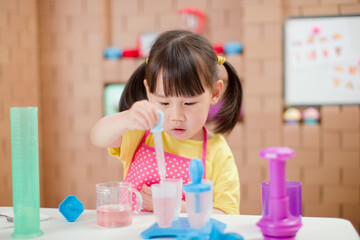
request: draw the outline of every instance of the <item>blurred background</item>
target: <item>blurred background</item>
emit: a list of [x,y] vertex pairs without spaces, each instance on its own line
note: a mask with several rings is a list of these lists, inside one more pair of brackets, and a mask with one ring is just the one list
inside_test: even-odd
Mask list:
[[[287,163],[287,179],[301,181],[303,185],[303,216],[340,217],[350,220],[359,232],[360,225],[360,104],[317,106],[321,121],[317,124],[309,125],[300,120],[297,124],[288,124],[282,119],[286,108],[283,97],[283,22],[290,17],[351,15],[360,13],[360,0],[150,0],[0,0],[0,206],[12,206],[10,119],[10,106],[39,106],[40,183],[41,207],[57,207],[67,195],[76,195],[85,206],[92,209],[96,207],[95,184],[104,181],[115,181],[123,179],[122,165],[119,160],[108,156],[107,150],[94,147],[90,141],[90,131],[95,122],[105,114],[108,87],[112,84],[125,83],[131,74],[146,59],[136,51],[141,44],[146,45],[153,34],[167,30],[183,28],[181,9],[190,8],[200,10],[206,16],[202,33],[212,44],[220,46],[228,42],[242,42],[243,52],[236,54],[221,53],[238,71],[244,87],[244,103],[242,116],[232,133],[226,136],[234,154],[240,175],[241,189],[241,214],[261,214],[261,182],[268,180],[267,162],[258,157],[259,150],[269,146],[283,145],[293,148],[297,155]],[[110,46],[117,46],[129,55],[116,60],[104,58],[104,49]]]

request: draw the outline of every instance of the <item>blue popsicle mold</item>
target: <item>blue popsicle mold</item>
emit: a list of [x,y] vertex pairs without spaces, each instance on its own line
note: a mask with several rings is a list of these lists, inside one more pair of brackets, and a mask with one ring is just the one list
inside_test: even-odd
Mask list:
[[59,210],[62,215],[70,222],[74,222],[81,214],[84,210],[84,206],[83,205],[78,198],[74,195],[68,195],[59,206]]
[[[200,229],[195,229],[191,228],[187,218],[183,217],[179,217],[178,220],[173,221],[171,227],[165,228],[160,228],[157,223],[156,223],[141,233],[141,237],[144,239],[163,238],[165,237],[170,238],[174,238],[177,240],[206,240],[211,239],[215,240],[219,240],[222,238],[209,238],[209,236],[213,230],[213,227],[216,226],[216,231],[221,233],[215,236],[222,236],[222,232],[226,229],[226,224],[214,219],[210,219],[204,227]],[[211,234],[214,236],[214,233]]]

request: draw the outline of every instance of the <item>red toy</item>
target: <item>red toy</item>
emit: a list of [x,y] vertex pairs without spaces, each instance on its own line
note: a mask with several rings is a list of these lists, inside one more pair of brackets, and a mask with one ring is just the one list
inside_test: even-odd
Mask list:
[[180,9],[179,12],[182,18],[182,27],[188,30],[199,34],[203,31],[205,23],[205,14],[201,11],[197,9],[189,8],[183,8],[185,9]]
[[216,53],[219,54],[224,52],[224,49],[223,44],[214,44],[213,47]]
[[137,49],[123,49],[122,57],[127,58],[139,57],[139,50]]

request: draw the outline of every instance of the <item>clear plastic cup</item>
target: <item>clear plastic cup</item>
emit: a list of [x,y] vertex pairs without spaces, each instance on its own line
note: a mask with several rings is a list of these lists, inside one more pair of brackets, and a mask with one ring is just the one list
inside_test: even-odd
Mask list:
[[209,208],[208,213],[209,217],[208,215],[208,220],[209,220],[213,211],[213,195],[214,191],[213,193],[214,186],[213,188],[214,184],[213,181],[208,179],[202,179],[202,183],[205,183],[210,185],[211,187],[211,193],[209,198],[207,199],[209,199],[208,208]]
[[126,226],[132,224],[132,193],[135,193],[137,201],[137,205],[133,211],[137,213],[141,211],[142,199],[140,193],[136,190],[132,188],[131,183],[121,182],[107,182],[103,183],[96,184],[97,202],[97,224],[102,227],[112,227],[110,228]]
[[157,221],[159,227],[163,228],[170,227],[174,218],[177,208],[178,201],[177,200],[177,192],[174,184],[170,183],[162,182],[163,183],[155,184],[151,185],[152,193],[152,197],[154,208],[154,213],[156,217]]
[[[301,189],[302,185],[301,182],[297,181],[293,181],[287,180],[286,183],[286,194],[289,198],[289,212],[295,217],[301,217],[302,215],[302,196]],[[269,215],[269,205],[270,187],[270,183],[268,182],[262,182],[262,215],[265,216]]]
[[207,191],[199,193],[187,192],[185,193],[186,199],[186,205],[189,223],[191,228],[198,229],[199,229],[204,227],[208,221],[212,212],[212,203],[213,193],[212,189],[209,191]]
[[161,183],[166,183],[173,184],[176,189],[176,199],[177,203],[176,206],[176,210],[175,215],[173,220],[177,220],[181,211],[182,193],[183,184],[183,180],[181,179],[164,179],[166,180],[162,180]]

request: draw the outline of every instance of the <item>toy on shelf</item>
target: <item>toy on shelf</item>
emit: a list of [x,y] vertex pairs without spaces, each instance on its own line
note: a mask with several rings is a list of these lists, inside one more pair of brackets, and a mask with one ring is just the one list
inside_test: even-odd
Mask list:
[[229,55],[234,55],[242,53],[243,49],[243,46],[241,42],[226,42],[224,45],[224,52]]
[[124,48],[122,53],[122,57],[127,58],[135,58],[139,57],[139,50],[136,48],[133,49],[129,48]]
[[195,33],[201,34],[203,31],[205,23],[206,18],[204,13],[201,11],[197,9],[189,8],[183,8],[178,11],[181,16],[181,26],[182,28]]
[[259,155],[259,156],[269,161],[269,181],[270,189],[268,199],[268,214],[264,214],[257,224],[260,228],[265,240],[285,239],[290,240],[295,239],[296,234],[302,225],[301,220],[301,216],[294,216],[290,213],[289,206],[289,198],[286,193],[285,161],[294,156],[295,152],[291,149],[287,147],[270,147],[262,150]]
[[[137,40],[137,44],[136,48],[126,48],[122,49],[115,47],[107,47],[104,52],[105,58],[108,59],[131,58],[138,58],[136,57],[146,58],[149,54],[151,48],[153,44],[161,33],[161,31],[156,31],[150,32],[139,33]],[[206,20],[205,14],[200,10],[192,8],[184,8],[177,11],[180,15],[180,24],[179,28],[199,34],[203,32]],[[239,54],[243,52],[243,43],[235,41],[230,41],[230,42],[214,44],[213,47],[217,55],[218,54],[224,53],[228,55],[232,55]]]
[[283,117],[284,119],[286,124],[298,124],[301,119],[301,113],[298,109],[294,108],[289,108],[284,112]]
[[315,108],[312,107],[308,108],[303,111],[303,115],[304,123],[310,125],[314,125],[318,123],[319,122],[320,114],[318,110]]
[[121,58],[122,54],[122,49],[118,47],[107,47],[104,51],[104,55],[106,59],[114,60],[119,59]]
[[147,57],[150,51],[153,44],[157,38],[160,34],[160,32],[150,32],[148,33],[143,33],[138,36],[137,40],[137,44],[139,55],[139,57]]
[[83,205],[78,198],[74,195],[68,195],[59,206],[59,212],[65,217],[67,221],[72,222],[74,222],[81,214],[84,210],[84,206]]
[[217,55],[218,54],[224,53],[224,48],[223,44],[214,44],[213,47]]

